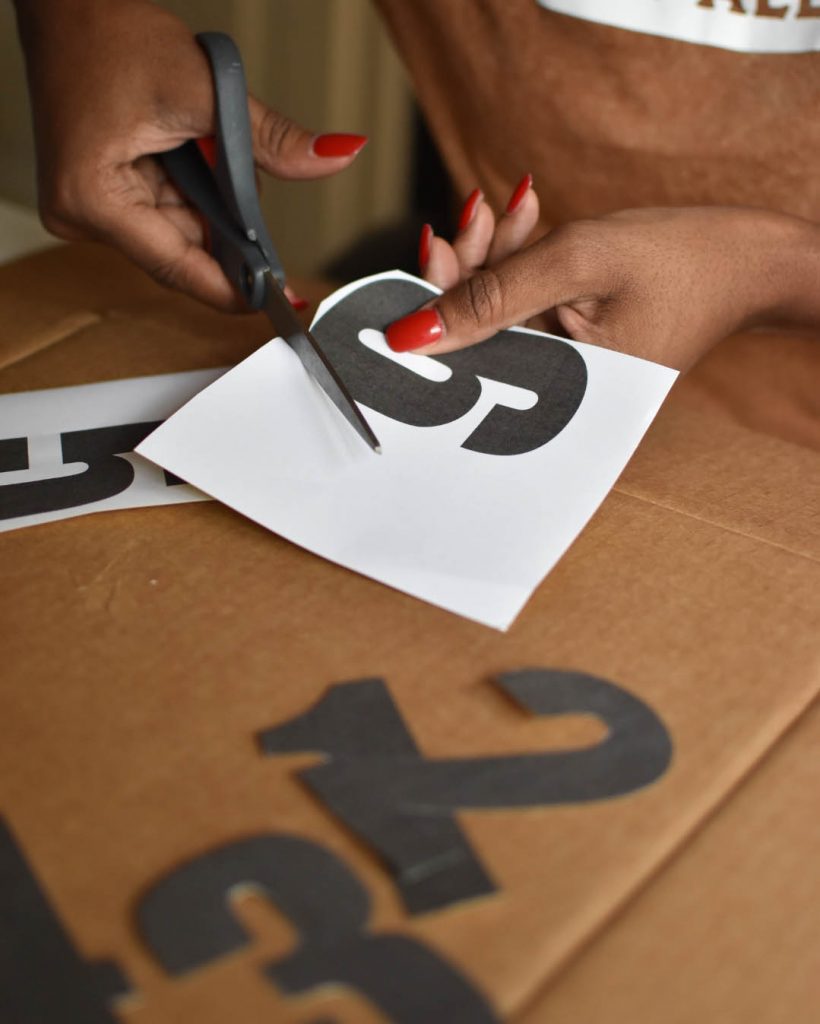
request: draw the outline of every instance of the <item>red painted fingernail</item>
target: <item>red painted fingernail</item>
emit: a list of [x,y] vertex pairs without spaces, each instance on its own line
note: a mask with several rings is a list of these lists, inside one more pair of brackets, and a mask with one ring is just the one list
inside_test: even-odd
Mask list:
[[315,155],[325,158],[337,158],[354,156],[362,149],[368,140],[367,136],[354,134],[338,133],[330,133],[317,136],[313,141],[313,151]]
[[511,214],[517,210],[533,183],[533,179],[532,174],[528,173],[521,180],[515,189],[506,208],[506,213]]
[[458,230],[463,231],[469,226],[475,214],[477,208],[483,197],[483,192],[479,189],[475,189],[469,196],[462,209],[458,224]]
[[419,242],[418,259],[419,266],[422,273],[425,271],[430,260],[431,244],[433,237],[433,230],[431,224],[425,224],[422,229]]
[[217,160],[216,149],[216,140],[214,136],[209,136],[200,138],[196,140],[197,147],[211,169],[215,169]]
[[440,339],[443,333],[443,325],[438,312],[434,309],[424,309],[415,312],[391,324],[386,331],[386,340],[393,351],[400,352],[411,351],[432,344]]
[[301,311],[307,308],[309,305],[308,301],[294,294],[290,299],[290,303],[293,309],[297,311]]

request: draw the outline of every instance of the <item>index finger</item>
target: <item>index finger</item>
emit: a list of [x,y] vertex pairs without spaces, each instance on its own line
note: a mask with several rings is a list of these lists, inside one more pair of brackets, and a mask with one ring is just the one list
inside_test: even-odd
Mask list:
[[544,311],[579,298],[590,285],[584,283],[587,273],[564,243],[560,229],[542,241],[503,260],[494,266],[485,268],[415,312],[391,324],[386,331],[387,343],[396,351],[417,351],[426,354],[444,354],[488,339],[499,331],[524,321]]

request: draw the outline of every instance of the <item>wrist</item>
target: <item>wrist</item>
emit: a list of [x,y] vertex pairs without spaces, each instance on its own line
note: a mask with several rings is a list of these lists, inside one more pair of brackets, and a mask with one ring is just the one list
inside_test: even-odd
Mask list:
[[820,326],[820,225],[798,217],[766,211],[756,211],[754,224],[755,246],[761,257],[755,288],[754,308],[750,319],[753,326],[779,324]]

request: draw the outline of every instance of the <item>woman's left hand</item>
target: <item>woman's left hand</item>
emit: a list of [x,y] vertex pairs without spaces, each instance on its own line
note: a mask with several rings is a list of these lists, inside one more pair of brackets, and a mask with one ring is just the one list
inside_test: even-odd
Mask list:
[[525,246],[538,220],[538,201],[528,176],[518,187],[505,213],[497,219],[478,191],[469,197],[452,245],[426,227],[419,250],[424,277],[444,290],[444,295],[387,328],[388,343],[396,350],[440,355],[489,338],[498,331],[545,313],[557,319],[567,334],[577,340],[619,350],[679,369],[687,369],[718,341],[738,329],[761,322],[820,320],[817,272],[820,261],[820,229],[809,222],[773,212],[742,207],[662,208],[630,210],[560,226],[533,244]]

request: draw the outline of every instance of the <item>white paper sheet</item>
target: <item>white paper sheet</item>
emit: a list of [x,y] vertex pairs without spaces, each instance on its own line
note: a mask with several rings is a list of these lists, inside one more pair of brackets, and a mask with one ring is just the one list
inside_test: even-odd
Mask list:
[[[463,443],[498,405],[521,410],[521,423],[538,399],[533,391],[480,376],[480,397],[468,412],[438,426],[412,426],[362,403],[362,409],[383,445],[383,455],[373,454],[349,427],[282,340],[272,341],[202,392],[141,444],[137,451],[250,518],[307,549],[407,593],[490,626],[506,630],[533,591],[579,533],[612,486],[652,420],[677,375],[672,369],[610,351],[554,338],[522,331],[530,348],[546,351],[570,344],[586,364],[586,386],[576,412],[555,438],[523,454],[500,455],[465,449]],[[392,354],[379,331],[365,327],[340,340],[352,359],[388,360],[413,373],[427,381],[426,391],[433,401],[460,371],[462,352],[449,357],[452,368],[428,357]],[[427,287],[404,274],[392,273],[361,281],[338,292],[319,308],[317,334],[329,311],[369,287],[366,305],[375,309],[391,287]],[[378,320],[383,325],[406,310],[381,308]],[[416,419],[418,410],[407,408],[405,419]],[[401,402],[401,388],[389,400]],[[369,401],[382,405],[382,394]],[[555,391],[548,401],[560,403]]]
[[105,510],[205,500],[207,496],[189,486],[169,481],[158,467],[130,451],[136,442],[152,429],[150,425],[162,421],[226,370],[222,368],[0,395],[0,532]]

